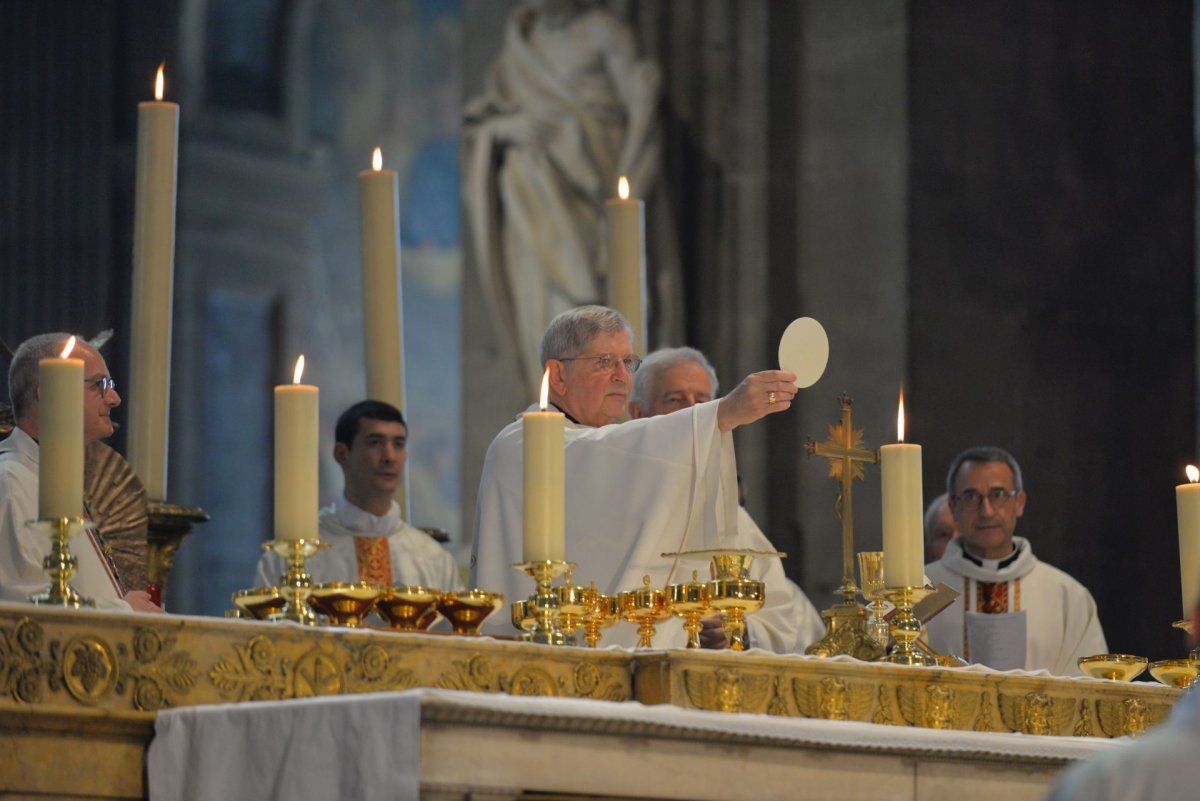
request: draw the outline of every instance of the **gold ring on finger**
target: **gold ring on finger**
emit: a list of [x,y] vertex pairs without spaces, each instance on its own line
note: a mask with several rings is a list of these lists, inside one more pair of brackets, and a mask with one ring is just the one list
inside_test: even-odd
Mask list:
[[777,401],[776,392],[772,391],[768,393],[768,405],[774,405]]

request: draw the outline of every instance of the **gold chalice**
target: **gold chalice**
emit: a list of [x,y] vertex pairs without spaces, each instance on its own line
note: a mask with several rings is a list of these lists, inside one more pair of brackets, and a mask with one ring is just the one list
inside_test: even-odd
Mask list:
[[866,625],[867,635],[886,650],[890,639],[889,625],[884,617],[884,592],[886,588],[883,567],[884,555],[883,551],[865,551],[858,554],[861,590],[862,595],[869,603],[870,616]]
[[[601,638],[600,629],[611,627],[621,619],[620,611],[617,597],[601,594],[597,592],[594,599],[594,604],[585,613],[583,617],[584,641],[588,647],[595,648]],[[594,582],[590,588],[595,591]]]
[[481,589],[472,589],[444,594],[437,603],[437,609],[450,623],[455,633],[462,635],[476,635],[483,621],[494,611],[504,604],[504,595]]
[[1179,689],[1185,689],[1191,686],[1200,672],[1200,668],[1193,659],[1171,659],[1152,662],[1149,666],[1150,673],[1156,680],[1165,685]]
[[567,583],[554,589],[558,602],[556,621],[568,644],[575,644],[574,633],[579,629],[588,610],[595,605],[597,592],[594,586],[572,585],[569,573]]
[[233,605],[248,617],[260,620],[267,620],[283,611],[287,604],[287,600],[277,587],[258,587],[260,588],[245,589],[234,592],[232,598]]
[[621,592],[618,597],[618,605],[623,618],[627,621],[638,625],[639,642],[637,648],[653,648],[652,639],[656,631],[656,623],[671,616],[666,607],[666,596],[664,592],[651,586],[650,576],[643,576],[643,588]]
[[684,620],[683,628],[688,634],[687,648],[701,648],[699,633],[702,627],[701,620],[712,610],[708,585],[699,581],[698,572],[693,570],[691,582],[668,585],[666,603],[670,612]]
[[530,632],[536,625],[538,620],[537,611],[534,605],[530,599],[522,599],[511,604],[512,624],[518,629],[523,632]]
[[1094,678],[1102,678],[1120,681],[1131,681],[1146,669],[1148,662],[1147,657],[1125,654],[1100,654],[1078,658],[1078,664],[1085,674]]
[[416,585],[405,585],[397,587],[384,588],[376,602],[376,609],[393,629],[407,631],[424,631],[437,619],[436,605],[442,594],[442,590]]
[[756,611],[762,607],[765,599],[765,586],[763,582],[747,578],[717,578],[708,583],[711,607],[723,613],[725,617],[725,628],[730,641],[729,650],[742,651],[746,650],[745,633],[745,615]]
[[363,619],[370,611],[381,593],[381,586],[364,582],[331,582],[314,586],[308,594],[307,601],[314,611],[327,617],[331,625],[352,628],[360,627]]

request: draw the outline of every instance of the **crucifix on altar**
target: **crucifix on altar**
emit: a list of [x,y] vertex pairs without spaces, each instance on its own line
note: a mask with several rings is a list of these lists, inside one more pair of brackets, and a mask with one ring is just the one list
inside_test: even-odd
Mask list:
[[836,425],[830,425],[827,440],[818,443],[808,438],[806,445],[807,455],[827,458],[830,466],[829,477],[837,480],[839,488],[833,511],[841,523],[843,546],[843,579],[838,591],[842,596],[842,601],[823,611],[822,616],[827,625],[826,635],[806,649],[807,654],[826,656],[846,654],[865,660],[875,660],[883,654],[883,647],[867,634],[867,610],[854,600],[858,590],[854,575],[853,482],[865,478],[864,464],[878,464],[879,452],[863,447],[863,431],[854,429],[852,423],[852,399],[845,392],[839,397],[840,419]]

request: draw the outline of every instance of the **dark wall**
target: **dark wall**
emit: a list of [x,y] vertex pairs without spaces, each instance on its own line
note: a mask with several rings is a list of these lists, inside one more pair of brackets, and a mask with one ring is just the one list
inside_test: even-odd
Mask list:
[[930,495],[945,482],[944,470],[955,453],[971,444],[996,444],[1011,449],[1023,466],[1029,502],[1017,532],[1030,538],[1038,555],[1072,574],[1093,590],[1112,650],[1162,658],[1181,655],[1184,645],[1169,625],[1181,614],[1173,488],[1187,462],[1195,460],[1195,268],[1192,4],[1181,2],[1127,3],[1063,2],[966,3],[912,0],[910,22],[911,202],[910,206],[911,316],[910,376],[913,406],[924,410],[925,484]]

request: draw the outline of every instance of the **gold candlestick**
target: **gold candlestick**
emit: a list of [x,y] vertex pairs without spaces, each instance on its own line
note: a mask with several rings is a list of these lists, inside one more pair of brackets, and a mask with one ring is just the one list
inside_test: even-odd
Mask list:
[[535,593],[528,598],[530,606],[520,611],[514,610],[514,621],[518,614],[525,615],[531,612],[536,620],[521,636],[528,641],[551,645],[567,645],[565,636],[558,622],[559,598],[552,586],[554,578],[575,568],[576,564],[562,560],[542,560],[512,564],[513,568],[523,571],[535,581]]
[[890,653],[881,660],[895,664],[931,666],[938,664],[936,658],[918,648],[915,643],[922,631],[921,621],[912,612],[913,606],[932,591],[923,587],[898,587],[884,589],[884,596],[893,603],[896,609],[891,622],[891,636],[895,643]]
[[700,649],[699,633],[703,627],[701,621],[712,608],[709,586],[699,581],[698,572],[693,570],[691,582],[667,585],[667,606],[671,613],[684,619],[683,629],[688,633],[687,649]]
[[48,605],[75,608],[95,606],[93,599],[82,595],[69,583],[77,569],[77,559],[69,550],[69,539],[93,524],[81,518],[71,517],[41,519],[33,524],[51,538],[51,549],[43,561],[43,571],[50,580],[49,587],[29,597],[30,602],[37,605]]
[[312,578],[306,569],[306,560],[321,550],[328,547],[327,543],[306,539],[288,540],[276,539],[265,542],[262,546],[264,550],[272,550],[288,563],[288,570],[281,580],[279,589],[288,602],[285,611],[271,618],[277,620],[288,620],[304,625],[315,625],[317,619],[306,601],[312,589]]

